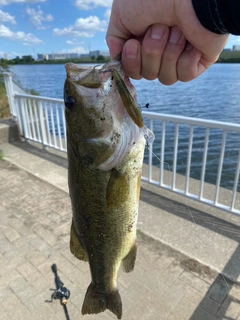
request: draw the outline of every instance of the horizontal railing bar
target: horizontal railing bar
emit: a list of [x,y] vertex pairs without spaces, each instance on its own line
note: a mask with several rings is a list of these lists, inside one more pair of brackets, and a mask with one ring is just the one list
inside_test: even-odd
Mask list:
[[23,98],[35,100],[39,100],[47,102],[51,102],[55,103],[64,104],[64,100],[62,99],[52,98],[40,96],[24,94],[16,93],[14,94],[14,98]]
[[239,124],[224,122],[216,121],[205,119],[196,118],[186,117],[175,115],[165,114],[153,112],[145,111],[143,111],[142,114],[143,118],[159,120],[163,120],[167,121],[174,122],[181,124],[187,124],[196,126],[200,126],[218,129],[220,129],[240,132],[240,126]]
[[[240,126],[239,124],[217,121],[212,121],[212,120],[196,118],[186,117],[175,115],[165,114],[153,112],[145,111],[143,111],[142,114],[143,118],[145,117],[149,119],[162,120],[175,122],[181,124],[188,124],[196,126],[201,126],[234,131],[240,132]],[[14,97],[18,98],[25,98],[44,101],[60,103],[60,104],[64,104],[64,103],[63,99],[52,98],[40,96],[31,95],[15,93]]]

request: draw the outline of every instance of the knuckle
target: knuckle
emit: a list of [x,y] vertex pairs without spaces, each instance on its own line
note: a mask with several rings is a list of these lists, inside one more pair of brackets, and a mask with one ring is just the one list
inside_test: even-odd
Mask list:
[[157,74],[154,72],[150,72],[152,71],[144,72],[145,71],[141,72],[141,76],[147,80],[155,80],[157,78]]

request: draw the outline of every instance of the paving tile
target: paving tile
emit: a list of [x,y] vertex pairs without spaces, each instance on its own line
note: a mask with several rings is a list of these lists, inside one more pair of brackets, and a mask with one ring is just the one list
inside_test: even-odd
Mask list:
[[[58,300],[48,303],[44,302],[51,298],[52,291],[55,287],[54,275],[51,269],[53,263],[57,264],[59,277],[64,284],[71,292],[68,307],[71,320],[116,320],[116,316],[109,311],[94,315],[81,315],[82,304],[87,289],[91,281],[89,264],[77,259],[69,252],[69,230],[71,221],[71,208],[69,196],[65,193],[17,168],[7,163],[0,162],[0,179],[4,179],[7,191],[0,187],[0,208],[1,212],[0,233],[0,320],[66,320],[63,309]],[[167,249],[159,250],[139,236],[137,260],[134,271],[128,274],[119,270],[118,285],[123,304],[123,320],[199,320],[240,319],[240,290],[238,286],[226,282],[220,274],[215,280],[209,275],[204,275],[204,279],[196,273],[192,273],[182,267],[177,257],[181,254],[174,255]]]
[[31,264],[35,266],[36,267],[40,265],[45,262],[46,262],[46,258],[42,255],[43,254],[37,251],[33,251],[26,254],[26,256],[27,260],[31,262]]
[[189,289],[190,288],[189,285],[178,279],[171,285],[173,286],[169,287],[162,297],[162,299],[168,302],[174,306],[178,304],[178,303],[185,295]]
[[4,231],[5,237],[11,242],[12,242],[17,239],[21,237],[21,236],[16,230],[9,226],[8,226],[7,230]]
[[229,295],[233,297],[236,301],[238,301],[239,304],[240,302],[240,287],[235,285],[231,288],[231,289],[229,293]]
[[155,294],[155,293],[151,291],[147,291],[142,299],[153,309],[154,309],[158,312],[161,317],[166,318],[172,312],[174,308],[173,304],[170,303],[164,300],[159,296]]
[[221,306],[221,304],[213,300],[207,296],[205,296],[199,305],[199,307],[212,315],[216,315]]
[[14,247],[12,243],[5,237],[3,238],[1,238],[0,241],[0,253],[6,253],[8,251],[12,250]]
[[163,282],[158,279],[160,278],[155,278],[151,273],[145,272],[142,275],[140,283],[143,285],[149,290],[153,291],[156,295],[161,296],[168,290],[168,286]]
[[223,318],[218,318],[208,313],[204,310],[200,308],[197,308],[189,319],[190,320],[215,320],[219,319],[218,320],[222,319],[226,320]]
[[[183,298],[174,309],[172,313],[168,316],[167,320],[189,320],[196,309],[197,306],[192,302],[187,299]],[[200,320],[204,320],[202,319],[197,319]]]
[[29,313],[27,309],[22,303],[18,297],[14,295],[13,295],[6,299],[4,303],[3,305],[2,303],[2,309],[4,310],[8,317],[8,319],[12,319],[16,318],[21,319],[25,319],[25,315],[26,317],[30,314]]
[[208,290],[210,286],[210,284],[196,276],[186,271],[185,271],[180,275],[179,279],[184,282],[201,292],[205,294]]
[[[47,304],[45,304],[35,310],[31,313],[32,317],[32,319],[43,320],[60,320],[61,318],[52,311],[51,308],[49,308]],[[62,319],[64,319],[63,317]]]
[[145,317],[150,311],[152,309],[148,304],[141,300],[137,301],[132,307],[128,309],[126,313],[124,315],[124,319],[138,320],[142,319],[143,320]]
[[219,275],[211,286],[207,294],[211,299],[217,301],[215,302],[221,303],[224,301],[227,296],[229,292],[231,287],[231,283],[228,284],[227,279],[221,275]]
[[36,271],[36,269],[31,263],[27,261],[28,262],[26,262],[20,266],[19,266],[17,270],[26,278],[28,276],[32,273]]
[[159,275],[158,279],[162,282],[163,282],[169,286],[182,274],[184,270],[177,263],[173,262],[161,275]]
[[144,316],[144,320],[163,320],[166,318],[162,318],[161,315],[160,315],[158,310],[153,309],[151,310]]
[[236,319],[240,313],[240,304],[230,296],[228,296],[225,300],[218,312],[217,314],[217,318],[222,319]]
[[205,295],[205,294],[190,286],[189,286],[185,294],[185,298],[189,300],[194,303],[194,304],[199,305],[200,303],[203,299]]

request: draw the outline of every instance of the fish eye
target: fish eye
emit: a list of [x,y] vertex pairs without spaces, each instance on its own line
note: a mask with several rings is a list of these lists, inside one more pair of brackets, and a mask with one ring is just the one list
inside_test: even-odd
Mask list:
[[75,101],[74,97],[70,96],[68,96],[66,97],[64,103],[65,101],[65,106],[69,111],[70,109],[70,111],[74,109],[76,101]]

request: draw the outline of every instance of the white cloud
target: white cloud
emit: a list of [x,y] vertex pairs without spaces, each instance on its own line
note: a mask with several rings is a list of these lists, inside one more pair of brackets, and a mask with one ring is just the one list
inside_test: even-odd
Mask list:
[[45,2],[47,0],[0,0],[0,5],[8,5],[12,3],[28,3],[33,4],[41,2]]
[[26,13],[29,15],[29,19],[30,21],[36,29],[41,30],[42,30],[47,28],[42,25],[43,20],[44,22],[46,21],[48,22],[53,21],[53,16],[50,14],[44,14],[39,5],[37,10],[36,10],[32,8],[27,7],[26,9]]
[[57,52],[59,53],[76,53],[80,54],[82,53],[86,53],[86,51],[83,47],[79,46],[77,47],[76,47],[66,50],[67,49],[63,49],[59,51]]
[[53,34],[59,36],[67,36],[82,37],[86,37],[86,38],[94,36],[95,32],[100,31],[105,31],[107,25],[106,21],[102,20],[102,22],[98,17],[94,16],[90,16],[86,18],[81,18],[77,19],[74,25],[71,25],[63,29],[54,28],[53,30]]
[[75,5],[78,9],[83,10],[88,10],[97,7],[111,7],[112,3],[113,0],[76,0],[75,3]]
[[66,43],[67,44],[71,46],[75,45],[73,46],[79,46],[84,44],[86,42],[82,41],[78,41],[78,39],[75,39],[71,40],[67,40]]
[[43,43],[43,41],[35,37],[33,34],[29,33],[27,34],[21,31],[13,32],[7,27],[3,25],[0,25],[0,38],[3,38],[8,39],[12,41],[22,41],[24,45],[27,45],[32,44],[37,45]]
[[74,43],[74,41],[68,40],[67,39],[66,44],[71,45],[75,44]]
[[110,8],[106,10],[104,16],[105,18],[109,20],[110,18],[111,13],[111,9]]
[[1,9],[0,11],[0,25],[3,22],[8,22],[12,24],[16,24],[15,17],[10,15],[9,13],[5,12],[4,13]]

